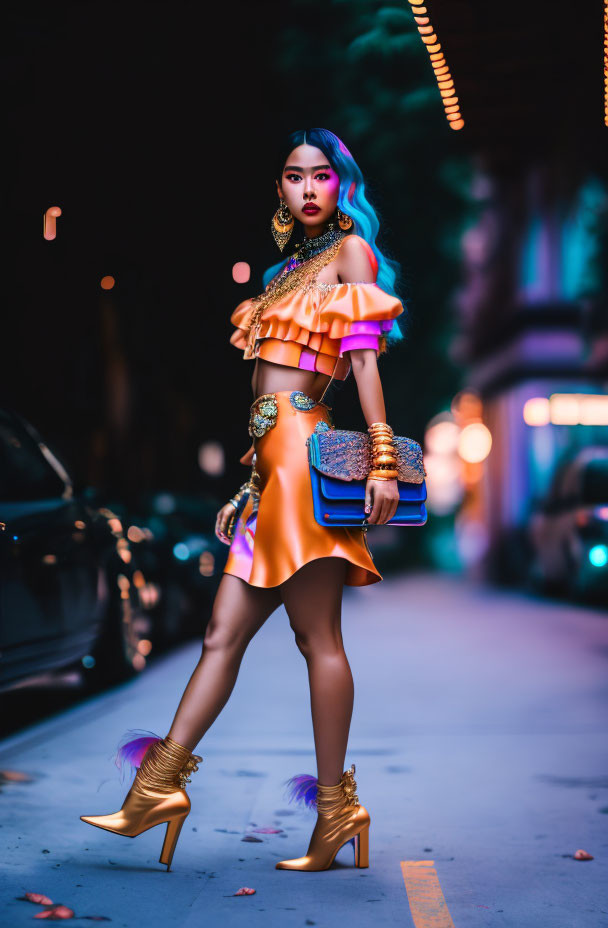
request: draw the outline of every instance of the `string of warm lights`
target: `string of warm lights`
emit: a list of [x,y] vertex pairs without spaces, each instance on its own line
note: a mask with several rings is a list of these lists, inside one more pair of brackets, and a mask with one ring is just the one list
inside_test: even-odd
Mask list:
[[608,425],[608,396],[604,394],[564,393],[552,393],[549,398],[540,396],[529,398],[523,406],[523,417],[526,424],[531,426],[558,425],[581,425],[604,426]]
[[608,0],[605,0],[604,9],[604,89],[605,111],[605,125],[608,126]]
[[[419,32],[429,54],[432,66],[434,70],[449,126],[455,130],[461,129],[465,124],[462,118],[454,88],[454,82],[450,74],[445,57],[442,52],[440,44],[427,15],[427,7],[423,5],[424,0],[409,0]],[[608,0],[605,1],[608,9]]]

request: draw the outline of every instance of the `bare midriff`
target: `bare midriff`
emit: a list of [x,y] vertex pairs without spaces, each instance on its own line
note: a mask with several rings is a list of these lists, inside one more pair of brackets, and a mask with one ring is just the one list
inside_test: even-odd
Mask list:
[[316,400],[320,399],[326,386],[331,379],[328,375],[278,364],[261,358],[257,357],[251,382],[254,399],[263,394],[274,392],[298,390]]

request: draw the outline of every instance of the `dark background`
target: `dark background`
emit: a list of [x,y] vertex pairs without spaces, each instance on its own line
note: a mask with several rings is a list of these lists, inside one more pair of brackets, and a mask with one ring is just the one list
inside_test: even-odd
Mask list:
[[[144,488],[204,489],[196,453],[201,441],[216,437],[226,446],[227,472],[212,489],[230,493],[245,476],[237,458],[248,448],[247,422],[252,368],[229,343],[231,311],[239,301],[260,291],[262,271],[280,257],[268,229],[276,204],[274,165],[286,131],[315,124],[330,128],[345,140],[361,167],[382,220],[381,247],[402,264],[401,295],[407,307],[406,338],[381,361],[388,416],[396,431],[421,441],[425,423],[462,385],[467,354],[451,349],[459,325],[450,297],[460,279],[458,239],[477,212],[468,187],[473,165],[485,165],[508,180],[538,160],[565,193],[590,166],[606,176],[606,128],[603,124],[602,4],[537,3],[533,6],[438,0],[428,8],[455,82],[466,127],[454,133],[446,122],[426,50],[418,38],[409,3],[291,1],[285,4],[110,3],[12,4],[4,8],[2,69],[5,88],[3,402],[31,420],[69,465],[79,483],[98,485],[128,500]],[[333,388],[337,418],[344,427],[362,426],[353,380]],[[55,242],[42,239],[42,213],[53,204],[62,208]],[[234,284],[230,270],[237,259],[252,264],[251,283]],[[117,279],[114,290],[103,293],[98,282],[108,273]],[[493,337],[490,313],[480,341]]]

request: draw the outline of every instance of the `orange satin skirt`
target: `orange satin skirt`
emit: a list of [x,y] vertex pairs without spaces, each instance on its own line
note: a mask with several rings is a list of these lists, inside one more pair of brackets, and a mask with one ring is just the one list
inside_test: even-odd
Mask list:
[[373,562],[364,530],[359,528],[322,526],[314,519],[306,440],[321,419],[331,425],[329,406],[318,402],[310,409],[295,408],[290,398],[301,391],[278,391],[270,395],[277,401],[276,423],[260,437],[253,439],[260,490],[256,506],[251,495],[236,524],[224,572],[237,576],[256,587],[274,587],[284,582],[305,564],[322,557],[342,557],[348,562],[345,584],[353,586],[362,586],[380,581],[382,577]]

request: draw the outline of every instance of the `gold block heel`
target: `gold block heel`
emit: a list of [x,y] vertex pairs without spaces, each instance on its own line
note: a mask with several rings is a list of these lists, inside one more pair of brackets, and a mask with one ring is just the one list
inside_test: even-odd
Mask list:
[[178,819],[174,819],[167,822],[167,827],[159,862],[167,865],[167,871],[169,871],[177,842],[183,825],[187,817],[187,815]]
[[355,835],[353,839],[354,847],[354,857],[355,867],[364,868],[369,868],[369,824],[363,828],[359,834]]
[[145,751],[131,787],[120,810],[112,814],[80,817],[84,822],[107,831],[130,837],[135,837],[153,827],[166,823],[167,827],[161,853],[160,860],[169,870],[182,826],[190,811],[191,805],[185,787],[190,782],[189,775],[197,770],[202,757],[192,754],[189,749],[167,737],[163,739],[156,738]]
[[[370,817],[368,812],[360,803],[356,793],[355,766],[352,763],[350,770],[344,772],[338,784],[332,785],[319,784],[316,778],[304,778],[316,782],[316,799],[317,821],[314,828],[306,855],[277,862],[274,867],[281,869],[307,871],[327,870],[332,864],[339,849],[349,843],[353,843],[355,858],[355,866],[363,868],[369,866],[369,833]],[[302,776],[296,780],[302,780]]]

